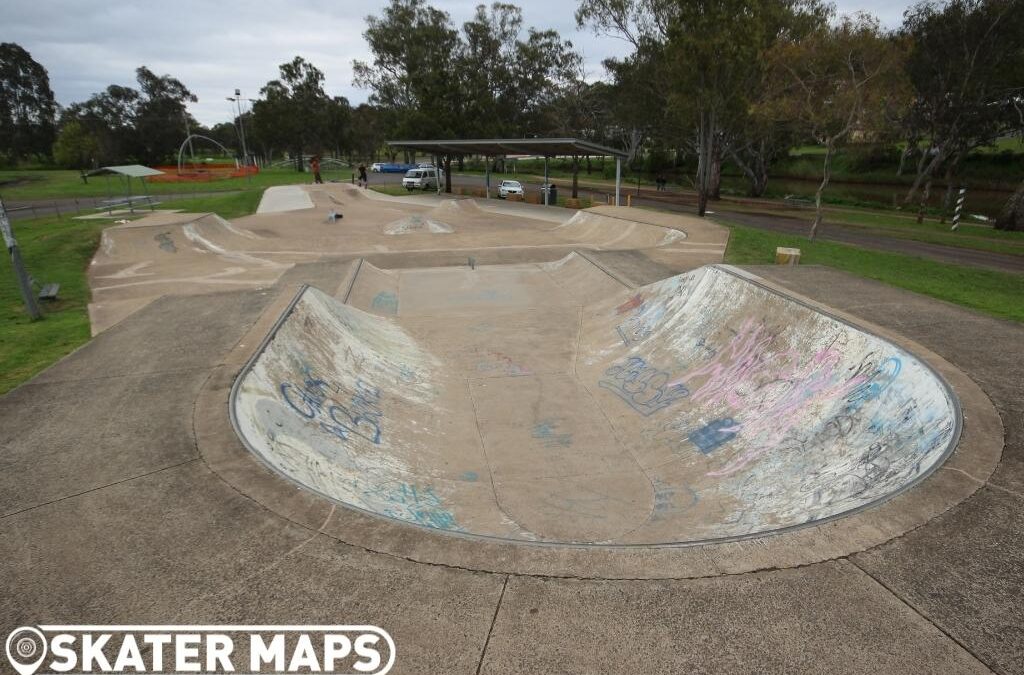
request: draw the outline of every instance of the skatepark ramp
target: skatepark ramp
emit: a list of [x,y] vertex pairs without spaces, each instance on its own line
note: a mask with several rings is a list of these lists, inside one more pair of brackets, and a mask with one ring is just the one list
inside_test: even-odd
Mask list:
[[348,305],[310,286],[301,290],[234,383],[230,405],[233,424],[244,444],[274,471],[338,504],[435,530],[513,541],[582,546],[684,545],[752,537],[819,523],[873,506],[911,487],[941,464],[957,444],[961,426],[959,403],[942,378],[914,354],[732,268],[710,265],[636,289],[627,289],[580,255],[555,264],[382,271],[363,263]]

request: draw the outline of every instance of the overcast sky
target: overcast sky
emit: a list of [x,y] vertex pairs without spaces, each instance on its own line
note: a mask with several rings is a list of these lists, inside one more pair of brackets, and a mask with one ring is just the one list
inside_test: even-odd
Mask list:
[[[366,100],[368,93],[352,85],[352,60],[368,59],[363,34],[366,15],[379,15],[387,0],[267,0],[173,1],[93,2],[78,0],[2,0],[0,41],[17,42],[48,70],[57,101],[64,105],[85,99],[113,83],[134,86],[134,70],[142,64],[159,74],[170,74],[184,82],[200,100],[189,109],[200,122],[209,125],[232,118],[231,104],[224,99],[240,87],[245,97],[256,98],[262,85],[278,76],[278,65],[300,54],[325,72],[327,94],[346,96],[354,105]],[[590,79],[602,76],[601,60],[626,54],[628,48],[619,40],[577,30],[573,18],[576,0],[511,0],[523,8],[525,25],[543,29],[554,28],[578,47],[584,55]],[[907,0],[839,0],[840,12],[867,11],[879,17],[884,25],[894,27],[900,24]],[[434,0],[431,4],[448,12],[457,25],[469,19],[478,0]]]

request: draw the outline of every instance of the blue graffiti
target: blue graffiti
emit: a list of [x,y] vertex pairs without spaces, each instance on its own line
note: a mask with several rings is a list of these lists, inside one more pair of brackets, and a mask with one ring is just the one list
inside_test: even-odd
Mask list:
[[[884,391],[895,381],[902,368],[902,361],[897,357],[889,357],[872,370],[866,380],[855,387],[846,399],[847,403],[846,410],[850,412],[857,410],[867,402],[879,398]],[[860,371],[867,368],[871,364],[862,364]]]
[[691,488],[685,485],[672,485],[656,479],[651,482],[654,488],[654,503],[650,520],[658,520],[667,517],[671,514],[683,512],[692,507],[698,502],[698,496]]
[[623,323],[616,326],[616,330],[625,345],[642,341],[653,333],[654,327],[662,318],[665,313],[664,307],[657,305],[649,307],[646,303],[641,305],[635,310],[634,314]]
[[731,418],[723,418],[711,422],[701,428],[690,433],[687,438],[705,455],[710,454],[713,450],[735,438],[739,429],[740,425]]
[[682,384],[667,385],[671,377],[668,372],[649,366],[642,357],[630,357],[625,362],[612,366],[605,371],[605,377],[598,381],[599,386],[612,391],[635,410],[643,415],[647,416],[672,404],[690,394],[686,386]]
[[398,308],[398,299],[396,293],[389,291],[380,291],[373,299],[371,305],[373,309],[376,309],[386,314],[397,314]]
[[[356,381],[355,392],[347,395],[342,392],[340,387],[315,376],[307,366],[302,369],[305,377],[301,387],[285,381],[279,387],[282,396],[291,408],[305,419],[317,421],[320,428],[346,441],[353,434],[376,444],[380,444],[381,434],[380,422],[383,414],[378,405],[380,398],[379,389],[360,380]],[[348,398],[347,404],[341,404],[338,400]]]
[[545,447],[568,447],[572,445],[572,433],[556,433],[558,426],[558,419],[549,419],[540,420],[534,427],[531,434],[533,438],[540,440]]
[[384,515],[416,523],[431,528],[447,530],[461,530],[452,512],[444,507],[442,500],[434,491],[433,486],[419,488],[415,485],[401,482],[397,488],[389,491],[379,491],[376,496],[381,497],[390,504],[383,511]]

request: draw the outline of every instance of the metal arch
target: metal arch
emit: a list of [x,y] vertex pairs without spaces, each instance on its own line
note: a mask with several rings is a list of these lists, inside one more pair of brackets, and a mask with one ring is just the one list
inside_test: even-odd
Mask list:
[[182,172],[183,160],[183,151],[191,139],[203,139],[211,142],[218,146],[226,153],[230,153],[230,150],[216,140],[204,135],[190,133],[185,139],[179,147],[177,167],[179,176]]

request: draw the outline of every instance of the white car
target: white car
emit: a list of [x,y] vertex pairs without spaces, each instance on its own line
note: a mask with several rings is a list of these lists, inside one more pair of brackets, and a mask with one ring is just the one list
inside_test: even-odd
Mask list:
[[373,163],[370,168],[370,171],[374,173],[380,173],[382,170],[382,163]]
[[424,169],[417,168],[407,171],[402,181],[402,185],[408,190],[421,189],[423,190],[436,189],[438,184],[438,173],[434,168]]
[[511,195],[517,195],[522,196],[524,193],[524,189],[522,185],[519,181],[511,180],[502,180],[498,187],[498,197],[503,199]]

